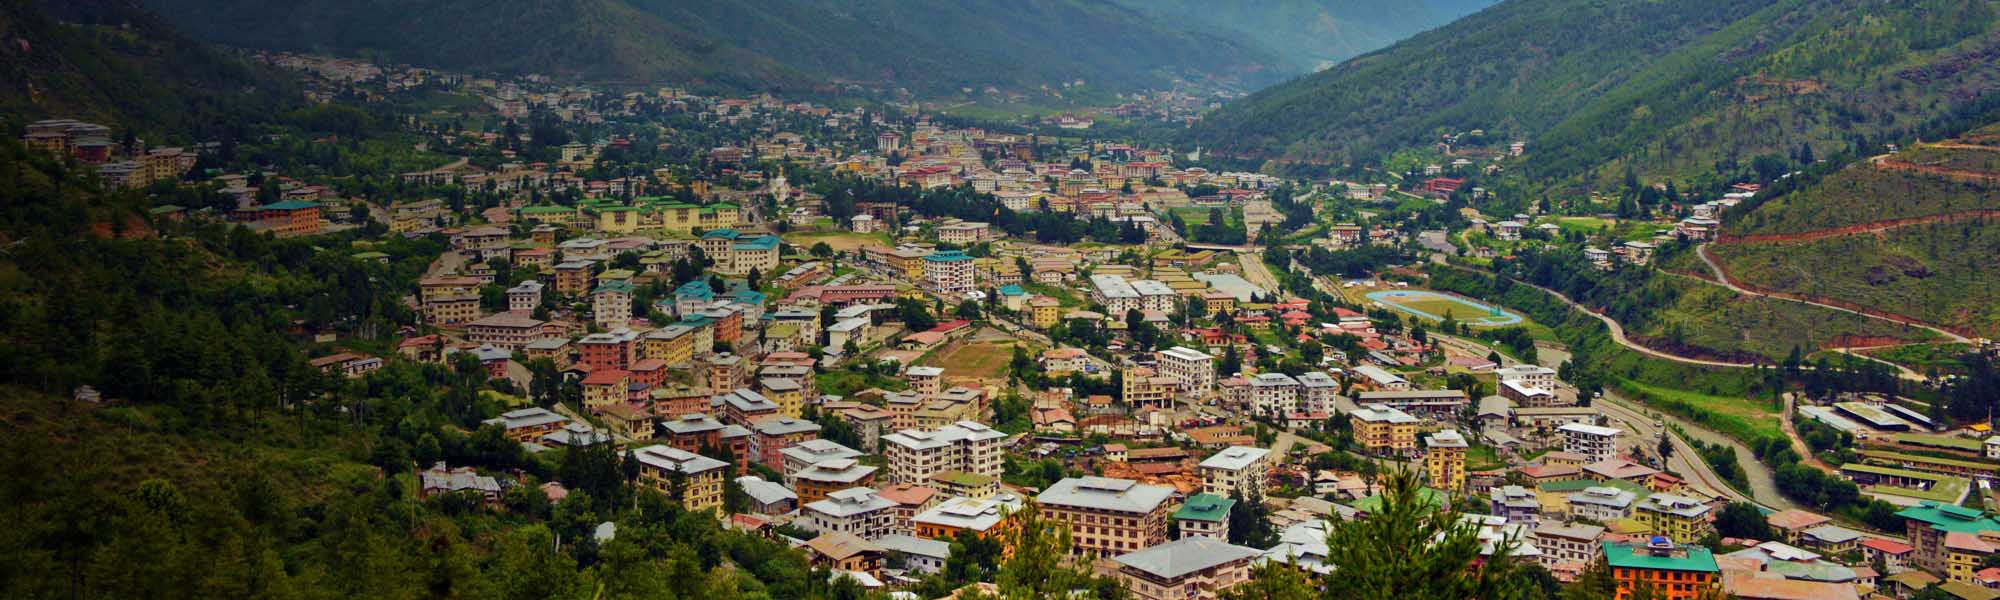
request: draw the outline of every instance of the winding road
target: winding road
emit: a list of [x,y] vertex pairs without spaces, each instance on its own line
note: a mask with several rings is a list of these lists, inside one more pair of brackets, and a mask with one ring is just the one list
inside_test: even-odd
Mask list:
[[1709,244],[1704,243],[1695,248],[1698,255],[1716,278],[1714,282],[1732,291],[1744,295],[1805,304],[1833,310],[1900,325],[1918,328],[1930,331],[1957,343],[1970,343],[1970,339],[1959,334],[1933,326],[1913,321],[1895,319],[1866,313],[1833,305],[1802,299],[1771,295],[1741,287],[1729,280],[1725,272],[1709,253]]
[[[1557,298],[1566,304],[1599,320],[1606,325],[1614,341],[1635,351],[1657,358],[1690,364],[1732,368],[1751,368],[1753,364],[1715,361],[1685,357],[1656,350],[1628,339],[1620,323],[1609,317],[1593,310],[1552,289],[1521,281],[1509,279],[1518,285],[1525,285],[1536,288]],[[1450,267],[1490,275],[1494,274],[1468,269],[1454,265]]]

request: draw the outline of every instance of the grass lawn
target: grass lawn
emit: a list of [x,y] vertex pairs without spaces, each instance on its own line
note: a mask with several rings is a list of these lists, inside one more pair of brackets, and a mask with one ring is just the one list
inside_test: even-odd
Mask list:
[[1480,471],[1498,469],[1504,467],[1505,463],[1500,459],[1495,449],[1488,446],[1475,444],[1468,447],[1465,470],[1470,471]]
[[1695,392],[1639,383],[1629,379],[1618,378],[1619,389],[1637,396],[1645,405],[1681,415],[1695,422],[1747,443],[1762,437],[1783,437],[1778,410],[1756,400],[1708,395]]

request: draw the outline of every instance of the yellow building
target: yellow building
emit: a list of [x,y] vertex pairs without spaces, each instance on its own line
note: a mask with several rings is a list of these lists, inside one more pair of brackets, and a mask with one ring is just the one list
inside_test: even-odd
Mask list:
[[1416,452],[1416,431],[1417,419],[1397,409],[1387,406],[1363,408],[1351,412],[1353,430],[1356,438],[1370,454],[1410,456]]
[[633,458],[640,462],[640,480],[655,489],[670,493],[678,486],[682,492],[681,503],[688,511],[714,510],[721,511],[723,504],[723,476],[728,470],[725,462],[663,445],[652,445],[633,451]]
[[670,365],[689,363],[695,354],[695,341],[697,337],[693,327],[680,324],[675,324],[646,333],[642,339],[641,352],[644,358],[659,360]]
[[1714,531],[1708,519],[1711,508],[1706,504],[1692,498],[1663,494],[1653,494],[1635,505],[1634,518],[1649,529],[1654,535],[1667,537],[1678,543],[1687,544],[1696,543]]
[[631,378],[629,372],[617,369],[601,369],[592,372],[582,380],[581,384],[583,389],[585,405],[591,407],[604,406],[612,404],[623,403],[628,397]]
[[1972,583],[1976,572],[1982,569],[1982,563],[1997,551],[1993,542],[1977,534],[1962,532],[1950,532],[1945,534],[1943,541],[1946,561],[1946,579],[1953,582]]
[[1044,296],[1037,296],[1029,301],[1031,312],[1032,325],[1038,329],[1046,330],[1051,328],[1059,322],[1060,316],[1060,303],[1054,299]]
[[1464,488],[1466,477],[1465,467],[1468,445],[1464,437],[1455,430],[1442,430],[1425,438],[1426,451],[1423,461],[1431,486],[1455,494],[1462,492]]
[[804,392],[803,387],[797,380],[785,378],[777,378],[767,377],[759,380],[759,392],[772,402],[778,405],[781,413],[787,416],[795,418],[802,418],[804,402],[803,397]]

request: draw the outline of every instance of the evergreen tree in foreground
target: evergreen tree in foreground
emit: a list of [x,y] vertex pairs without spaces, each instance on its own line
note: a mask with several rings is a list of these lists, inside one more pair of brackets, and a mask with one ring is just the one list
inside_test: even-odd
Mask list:
[[[1454,600],[1459,599],[1508,600],[1536,598],[1541,595],[1529,578],[1517,576],[1521,564],[1502,551],[1489,558],[1482,557],[1477,527],[1461,520],[1459,512],[1425,503],[1416,474],[1400,470],[1386,474],[1380,510],[1353,522],[1334,521],[1328,540],[1329,562],[1341,584],[1328,587],[1324,597],[1334,600],[1388,598]],[[1526,540],[1508,540],[1514,545],[1526,544]]]

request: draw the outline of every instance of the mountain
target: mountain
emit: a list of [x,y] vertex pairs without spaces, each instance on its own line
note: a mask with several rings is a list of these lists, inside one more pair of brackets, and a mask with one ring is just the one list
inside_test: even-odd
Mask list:
[[1400,148],[1429,143],[1442,133],[1476,129],[1529,142],[1528,175],[1541,181],[1610,182],[1629,169],[1646,178],[1696,176],[1770,153],[1793,154],[1803,143],[1821,148],[1820,156],[1865,139],[1893,138],[1989,95],[2000,81],[2000,36],[1995,36],[1995,3],[1934,0],[1706,0],[1607,2],[1596,0],[1512,0],[1328,70],[1253,94],[1208,116],[1189,136],[1213,154],[1240,159],[1275,161],[1275,167],[1313,169],[1383,156]]
[[920,0],[307,0],[277,3],[258,0],[145,0],[182,27],[205,39],[233,46],[379,56],[386,60],[465,70],[569,75],[597,81],[683,83],[740,89],[792,89],[838,82],[930,89],[952,89],[990,85],[1029,89],[1077,81],[1118,89],[1164,86],[1179,78],[1258,84],[1281,78],[1277,58],[1250,44],[1181,29],[1105,0],[973,0],[943,3]]
[[299,100],[297,88],[281,74],[216,51],[182,35],[150,13],[124,0],[66,0],[45,3],[34,0],[0,0],[0,79],[0,113],[22,120],[50,117],[71,117],[100,120],[150,133],[169,133],[196,139],[213,139],[216,133],[241,127],[247,116],[268,115]]
[[1122,4],[1171,22],[1200,24],[1204,30],[1228,32],[1232,38],[1251,40],[1279,55],[1291,71],[1302,73],[1318,70],[1363,53],[1377,49],[1492,5],[1496,0],[1245,0],[1233,2],[1206,2],[1198,0],[1116,0]]
[[1740,206],[1727,215],[1724,239],[1706,250],[1736,284],[1810,298],[1821,302],[1900,316],[1947,328],[1967,336],[2000,338],[2000,266],[1992,258],[2000,255],[2000,126],[1991,126],[1945,142],[1922,144],[1853,164],[1823,176],[1809,175],[1753,205]]

